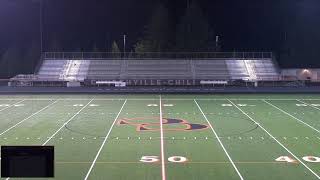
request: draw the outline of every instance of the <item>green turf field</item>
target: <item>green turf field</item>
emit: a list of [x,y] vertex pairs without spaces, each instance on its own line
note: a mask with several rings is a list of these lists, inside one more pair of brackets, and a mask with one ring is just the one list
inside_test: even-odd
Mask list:
[[55,179],[72,180],[183,180],[231,180],[235,179],[262,180],[305,180],[320,179],[320,95],[270,95],[266,94],[238,95],[150,95],[0,95],[0,145],[55,145]]

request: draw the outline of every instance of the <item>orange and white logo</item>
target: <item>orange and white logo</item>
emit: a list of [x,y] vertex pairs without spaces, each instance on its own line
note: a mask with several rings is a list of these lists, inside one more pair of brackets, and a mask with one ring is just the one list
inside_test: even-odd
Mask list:
[[[117,121],[118,125],[128,125],[135,126],[137,131],[141,132],[156,131],[160,131],[160,124],[159,117],[145,117],[141,118],[124,118]],[[162,123],[163,121],[164,131],[190,131],[203,130],[208,128],[208,125],[202,124],[193,123],[189,123],[188,121],[182,119],[172,118],[163,118]]]

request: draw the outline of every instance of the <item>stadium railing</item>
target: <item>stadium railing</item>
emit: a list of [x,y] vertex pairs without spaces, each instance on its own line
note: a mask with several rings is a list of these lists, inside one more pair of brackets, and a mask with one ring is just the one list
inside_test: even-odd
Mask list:
[[101,52],[45,52],[43,56],[44,59],[84,59],[88,60],[91,59],[165,59],[222,59],[231,59],[229,58],[238,59],[271,59],[274,57],[272,52],[171,52],[167,53],[159,52],[134,53],[123,53]]

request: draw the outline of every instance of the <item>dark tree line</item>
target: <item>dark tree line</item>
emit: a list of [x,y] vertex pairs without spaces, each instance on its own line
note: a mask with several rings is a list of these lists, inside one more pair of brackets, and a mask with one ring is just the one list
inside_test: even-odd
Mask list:
[[148,24],[145,28],[144,36],[135,44],[134,48],[135,52],[168,52],[166,51],[175,52],[188,52],[211,51],[215,51],[219,50],[215,46],[215,35],[213,30],[210,26],[206,17],[201,9],[195,1],[187,7],[183,16],[178,19],[178,24],[173,21],[174,17],[170,13],[168,9],[164,5],[160,4],[157,5],[152,15]]
[[[320,68],[320,50],[319,46],[320,42],[320,25],[319,21],[320,13],[319,8],[320,2],[316,0],[310,0],[308,1],[300,1],[290,4],[292,7],[289,12],[286,13],[286,16],[283,16],[283,22],[282,43],[279,48],[278,55],[279,53],[280,64],[284,67]],[[288,0],[281,3],[280,5],[284,7],[288,6]]]
[[30,44],[21,46],[18,46],[14,44],[6,48],[2,48],[0,51],[0,78],[8,78],[18,74],[29,74],[33,73],[38,61],[40,58],[40,50],[39,43],[38,43],[34,41]]

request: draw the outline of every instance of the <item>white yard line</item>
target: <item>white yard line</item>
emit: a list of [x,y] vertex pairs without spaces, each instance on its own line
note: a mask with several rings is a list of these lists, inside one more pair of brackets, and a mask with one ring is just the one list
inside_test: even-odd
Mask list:
[[307,126],[317,132],[320,133],[320,131],[312,126],[296,117],[285,111],[275,105],[274,105],[271,103],[265,100],[261,100],[273,107],[280,111],[296,120],[301,123]]
[[298,161],[307,169],[315,176],[319,179],[320,179],[319,175],[317,174],[302,161],[286,147],[280,142],[271,134],[261,125],[256,121],[240,108],[235,104],[232,101],[228,100],[229,102],[246,116],[252,121],[256,124],[264,131],[275,141],[283,148],[289,153]]
[[115,124],[127,101],[128,100],[125,100],[117,115],[114,120],[113,123],[109,129],[108,133],[107,134],[104,139],[103,143],[101,144],[100,148],[97,153],[87,173],[84,179],[85,180],[87,180],[88,179],[93,168],[103,148],[113,128],[113,127]]
[[320,108],[317,107],[311,104],[310,104],[298,99],[295,99],[298,101],[309,106],[314,108],[318,110],[320,110]]
[[24,99],[20,101],[11,105],[4,108],[0,110],[0,112],[11,107],[13,107],[13,106],[18,104],[26,100]]
[[79,114],[80,114],[80,112],[86,108],[93,100],[92,98],[88,103],[84,106],[76,113],[67,121],[57,130],[56,131],[56,132],[49,137],[42,145],[43,146],[45,146],[56,134],[72,120]]
[[14,128],[20,124],[34,116],[43,111],[49,107],[57,102],[59,100],[57,100],[53,102],[43,108],[36,112],[24,119],[12,126],[1,133],[0,132],[0,136],[1,136],[7,132]]
[[164,158],[165,160],[164,153],[164,139],[163,124],[162,107],[162,103],[161,94],[159,98],[159,102],[160,118],[160,137],[161,153],[161,166],[162,180],[166,180],[166,175],[165,162]]
[[194,101],[197,106],[205,119],[209,125],[211,129],[221,146],[225,153],[235,170],[239,176],[241,180],[243,180],[243,178],[241,174],[235,164],[227,151],[224,146],[216,132],[209,121],[199,105],[195,99],[194,100]]

